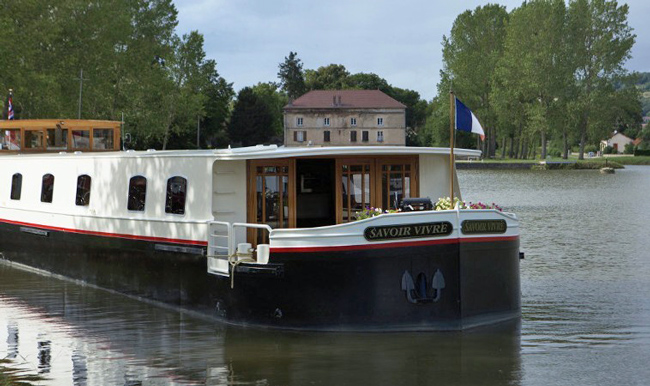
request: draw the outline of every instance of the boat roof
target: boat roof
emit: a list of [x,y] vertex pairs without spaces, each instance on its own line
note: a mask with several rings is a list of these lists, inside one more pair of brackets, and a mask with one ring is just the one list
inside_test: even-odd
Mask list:
[[[111,152],[70,152],[48,153],[23,153],[4,156],[9,157],[50,158],[69,157],[111,158],[118,157],[160,157],[201,158],[205,157],[220,160],[270,159],[276,158],[339,156],[380,155],[418,155],[422,154],[439,155],[449,155],[451,149],[438,147],[379,146],[355,146],[323,147],[288,147],[273,145],[257,145],[247,147],[222,149],[194,150],[157,150],[151,149],[143,151],[137,151],[131,150]],[[480,150],[454,148],[454,154],[461,156],[478,157],[482,154]]]

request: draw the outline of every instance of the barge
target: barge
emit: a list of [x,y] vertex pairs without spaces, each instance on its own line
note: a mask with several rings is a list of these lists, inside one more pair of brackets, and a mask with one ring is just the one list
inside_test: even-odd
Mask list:
[[[348,331],[405,331],[460,330],[520,317],[519,227],[516,215],[492,209],[468,209],[432,210],[432,201],[447,195],[452,180],[459,193],[454,167],[450,167],[449,149],[387,146],[286,148],[273,145],[215,150],[169,151],[131,151],[28,153],[0,155],[0,261],[13,262],[128,295],[200,313],[230,324],[292,330]],[[455,149],[457,156],[479,156],[478,151]]]

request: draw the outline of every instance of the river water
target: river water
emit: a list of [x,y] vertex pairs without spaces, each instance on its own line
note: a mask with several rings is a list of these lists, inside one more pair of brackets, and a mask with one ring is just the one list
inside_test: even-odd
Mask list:
[[458,171],[465,201],[494,202],[518,215],[522,225],[521,249],[527,254],[521,265],[522,289],[522,319],[518,322],[458,333],[378,334],[285,333],[232,328],[100,290],[0,264],[0,358],[10,358],[13,367],[47,378],[38,385],[475,385],[650,385],[650,232],[647,219],[650,214],[650,167],[630,166],[609,176],[593,171]]

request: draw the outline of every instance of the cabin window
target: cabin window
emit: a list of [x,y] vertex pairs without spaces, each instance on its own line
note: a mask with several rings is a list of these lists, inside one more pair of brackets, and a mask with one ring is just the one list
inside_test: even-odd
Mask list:
[[47,128],[46,144],[48,149],[53,150],[67,150],[68,142],[68,129],[60,128]]
[[51,203],[53,199],[54,176],[51,174],[45,174],[42,179],[41,202]]
[[91,177],[88,175],[79,175],[77,181],[77,186],[76,197],[75,202],[77,206],[88,206],[90,197],[91,185]]
[[21,196],[22,184],[22,174],[18,173],[15,173],[12,177],[12,181],[11,194],[10,198],[13,200],[20,200]]
[[114,140],[113,129],[93,129],[93,150],[110,150],[114,149]]
[[169,178],[167,182],[165,213],[178,214],[183,215],[185,212],[186,190],[187,181],[184,177],[174,176],[176,177]]
[[144,211],[145,207],[146,197],[146,190],[147,180],[145,177],[138,175],[140,176],[135,176],[130,179],[128,197],[128,210],[135,211]]
[[25,140],[24,143],[24,149],[39,149],[43,148],[43,131],[39,130],[25,130],[24,133]]
[[21,133],[20,129],[5,129],[0,137],[0,148],[3,150],[20,150],[22,142],[21,139]]
[[90,149],[90,130],[72,130],[72,142],[73,148],[78,149]]

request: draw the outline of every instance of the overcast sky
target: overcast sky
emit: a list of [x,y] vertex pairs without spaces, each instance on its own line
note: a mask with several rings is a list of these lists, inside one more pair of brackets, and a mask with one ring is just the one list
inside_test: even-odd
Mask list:
[[[326,1],[296,0],[175,0],[179,22],[178,31],[181,35],[195,29],[204,35],[207,58],[216,60],[219,73],[229,82],[233,82],[236,90],[262,82],[277,81],[278,64],[292,51],[297,52],[304,69],[313,69],[333,63],[344,65],[350,73],[364,72],[377,74],[394,86],[415,90],[428,100],[434,98],[442,62],[441,44],[443,35],[449,35],[454,20],[462,12],[491,2],[478,0],[451,1],[447,0],[332,0]],[[628,0],[629,12],[628,21],[637,36],[631,59],[625,64],[628,69],[638,71],[650,71],[650,0]],[[521,0],[502,0],[497,2],[510,10],[522,4]]]

